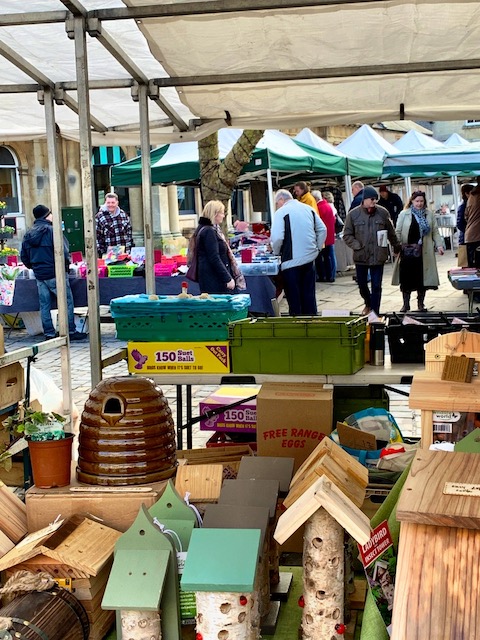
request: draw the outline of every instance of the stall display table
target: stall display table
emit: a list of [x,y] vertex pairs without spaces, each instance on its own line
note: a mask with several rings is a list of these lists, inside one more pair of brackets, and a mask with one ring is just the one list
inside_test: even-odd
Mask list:
[[[276,301],[276,293],[275,286],[269,276],[246,276],[247,292],[251,297],[251,305],[249,311],[254,314],[275,315],[272,300]],[[99,278],[99,296],[101,305],[109,305],[112,299],[126,295],[145,293],[145,279],[141,277],[125,278]],[[0,305],[0,314],[14,314],[39,310],[37,285],[35,280],[17,279],[15,285],[15,292],[12,306],[6,306]],[[181,293],[181,284],[184,279],[181,275],[174,277],[159,277],[155,278],[156,286],[156,294],[161,295],[175,295]],[[70,283],[74,300],[74,307],[87,307],[87,280],[82,278],[70,278]],[[189,292],[198,296],[200,292],[198,284],[189,281]]]
[[466,268],[464,269],[456,269],[449,271],[448,276],[450,282],[455,289],[466,291],[468,296],[468,313],[473,314],[474,297],[476,293],[480,293],[480,278],[477,274],[477,269]]

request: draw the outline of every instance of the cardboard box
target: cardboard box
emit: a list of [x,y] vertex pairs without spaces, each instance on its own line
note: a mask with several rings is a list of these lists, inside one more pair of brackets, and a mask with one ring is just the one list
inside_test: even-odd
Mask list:
[[315,448],[324,436],[330,434],[332,430],[333,398],[333,386],[311,383],[264,383],[257,397],[257,453],[261,456],[293,457],[295,461],[294,472]]
[[50,489],[41,489],[34,486],[27,491],[25,498],[27,517],[27,527],[29,533],[35,532],[53,522],[59,514],[64,519],[76,514],[92,516],[101,520],[103,524],[122,532],[126,531],[134,521],[142,504],[149,508],[161,497],[166,485],[166,481],[132,487],[114,488],[84,485],[73,481],[70,486]]
[[[243,433],[256,433],[256,398],[212,417],[201,420],[200,425],[200,430],[223,432],[239,431]],[[260,389],[260,385],[253,386],[220,386],[216,391],[199,403],[199,411],[202,415],[206,410],[211,410],[240,401],[243,398],[247,398],[258,393]]]
[[128,372],[143,375],[180,373],[184,374],[215,373],[230,373],[230,365],[229,342],[213,342],[209,343],[197,342],[128,342]]
[[6,408],[20,401],[24,398],[24,371],[22,365],[19,363],[13,363],[11,364],[0,367],[0,409]]

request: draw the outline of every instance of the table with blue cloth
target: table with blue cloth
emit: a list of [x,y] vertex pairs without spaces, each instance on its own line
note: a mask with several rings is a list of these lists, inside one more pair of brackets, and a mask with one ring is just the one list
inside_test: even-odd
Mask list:
[[[269,276],[246,276],[247,289],[244,293],[249,293],[252,301],[248,312],[258,315],[274,315],[272,302],[276,297],[275,286]],[[99,296],[101,305],[109,305],[113,298],[134,294],[145,293],[145,278],[138,276],[123,278],[99,278]],[[14,314],[39,310],[38,294],[36,281],[27,279],[17,279],[15,285],[15,292],[12,306],[0,305],[0,314]],[[181,293],[181,283],[186,280],[180,276],[173,277],[155,277],[157,295],[176,295]],[[87,307],[87,280],[80,278],[69,278],[75,307]],[[198,296],[200,292],[198,284],[188,281],[188,292]]]

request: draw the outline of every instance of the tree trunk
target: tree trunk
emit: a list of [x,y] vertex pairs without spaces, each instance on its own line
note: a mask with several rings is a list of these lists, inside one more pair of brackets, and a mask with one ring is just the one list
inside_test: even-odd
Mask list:
[[196,602],[197,610],[196,631],[203,640],[218,640],[224,638],[230,640],[251,640],[251,613],[253,597],[258,597],[249,593],[201,592],[196,592]]
[[242,169],[248,162],[256,145],[263,135],[263,130],[244,130],[242,134],[222,163],[219,158],[218,137],[217,132],[199,141],[198,145],[202,196],[204,204],[211,200],[220,200],[227,207],[238,178]]
[[342,637],[336,634],[335,625],[343,622],[344,592],[344,530],[324,508],[319,508],[306,523],[304,542],[303,561],[304,569],[303,590],[304,606],[302,620],[302,640],[331,640]]

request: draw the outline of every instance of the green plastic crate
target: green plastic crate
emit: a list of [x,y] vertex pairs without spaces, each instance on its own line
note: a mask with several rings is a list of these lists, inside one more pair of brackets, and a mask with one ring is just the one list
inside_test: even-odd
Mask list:
[[107,267],[108,273],[108,277],[112,278],[131,277],[133,276],[133,273],[137,267],[137,265],[131,265],[124,264],[120,265],[108,265]]
[[229,324],[232,369],[233,373],[310,374],[352,374],[364,367],[364,349],[366,326],[366,317],[331,318],[317,317],[310,318],[277,317],[242,321]]
[[183,312],[161,313],[157,315],[130,317],[114,317],[116,328],[117,338],[124,340],[146,341],[173,341],[177,342],[200,341],[228,341],[228,322],[245,319],[248,313],[248,308],[243,309],[220,312],[200,312],[193,313]]

